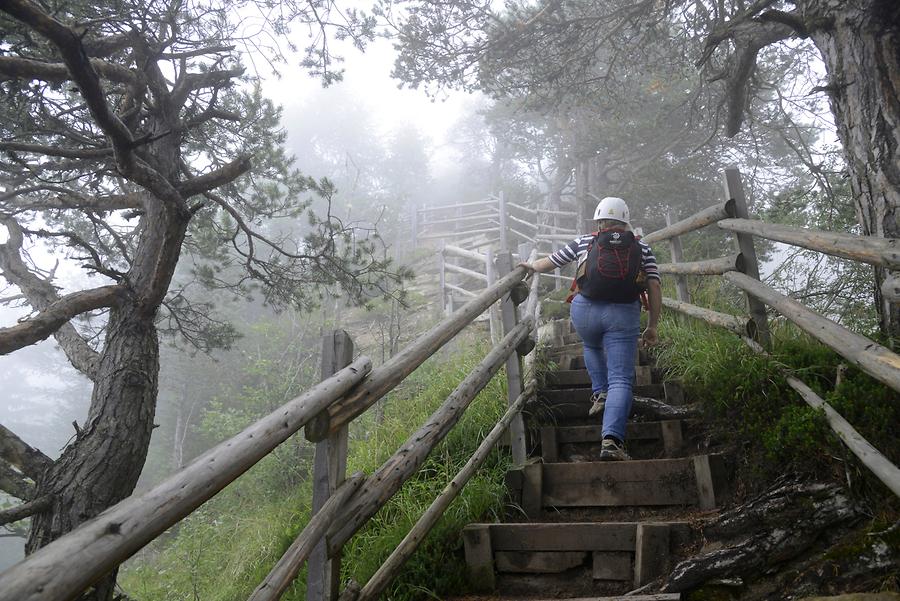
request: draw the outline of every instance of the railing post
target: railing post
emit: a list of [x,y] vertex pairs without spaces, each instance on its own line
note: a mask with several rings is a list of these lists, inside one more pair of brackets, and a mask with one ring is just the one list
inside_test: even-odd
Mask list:
[[446,272],[445,265],[446,257],[445,248],[445,244],[442,240],[438,255],[439,279],[440,306],[439,315],[444,316],[449,314],[447,307]]
[[[740,172],[736,167],[725,168],[724,179],[724,184],[727,200],[732,198],[735,202],[735,217],[742,219],[749,219],[749,214]],[[756,327],[756,341],[767,349],[771,349],[771,337],[767,317],[765,304],[749,294],[745,293],[748,311]],[[736,248],[743,256],[745,260],[743,273],[753,279],[760,280],[757,254],[755,250],[753,236],[749,234],[735,233]]]
[[507,238],[508,226],[507,211],[504,192],[500,190],[498,197],[499,224],[500,236],[500,249],[504,252],[508,250],[508,243]]
[[[501,340],[503,336],[501,332],[502,328],[501,323],[500,310],[498,303],[494,303],[489,310],[489,319],[490,333],[492,345],[498,344]],[[487,287],[491,287],[497,280],[497,275],[495,265],[495,259],[493,249],[488,247],[485,254],[485,264],[487,280]]]
[[[514,465],[519,466],[524,465],[527,457],[526,450],[524,421],[520,412],[512,421],[509,428],[511,449]],[[511,406],[524,390],[520,358],[518,353],[512,353],[506,361],[506,366],[508,397],[508,402]],[[505,335],[512,331],[518,322],[516,304],[512,301],[511,293],[506,293],[502,299],[501,312]],[[497,271],[501,274],[505,275],[511,272],[513,268],[511,252],[502,252],[497,257]]]
[[[676,275],[676,284],[677,296],[679,301],[689,303],[691,302],[686,277],[682,275]],[[683,262],[683,252],[680,237],[675,236],[669,240],[672,263],[679,263]],[[666,223],[668,227],[673,222],[670,208],[666,213]]]
[[[348,427],[345,425],[334,434],[316,444],[314,464],[313,483],[312,516],[316,514],[325,504],[328,499],[344,481],[346,474],[348,434]],[[336,601],[340,591],[340,553],[328,558],[326,541],[323,539],[314,549],[308,561],[307,594],[307,601]],[[321,378],[324,380],[352,362],[353,352],[353,341],[345,330],[335,330],[323,337],[322,351]]]

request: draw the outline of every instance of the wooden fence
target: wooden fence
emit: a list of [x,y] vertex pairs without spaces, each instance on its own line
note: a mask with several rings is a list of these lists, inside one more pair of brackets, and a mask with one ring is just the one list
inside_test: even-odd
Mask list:
[[[669,242],[673,263],[659,265],[660,273],[674,275],[678,280],[677,299],[663,298],[666,307],[736,333],[757,353],[766,354],[772,343],[768,325],[766,307],[772,308],[807,333],[832,349],[867,373],[895,390],[900,391],[900,355],[830,320],[761,282],[753,240],[755,236],[882,267],[900,268],[899,241],[803,229],[749,219],[740,173],[737,169],[727,169],[725,175],[726,201],[674,223],[643,238],[648,243]],[[831,428],[868,469],[896,495],[900,497],[900,470],[868,442],[826,402],[795,376],[785,374],[789,385],[812,407],[823,411]],[[685,276],[718,275],[744,291],[749,317],[740,317],[725,314],[691,304],[687,286],[682,282]],[[737,254],[719,259],[683,263],[679,236],[714,224],[719,228],[734,234]]]
[[[375,368],[366,356],[354,358],[353,344],[346,332],[338,331],[324,338],[321,383],[212,449],[146,493],[131,496],[29,556],[0,575],[0,601],[52,601],[73,599],[171,526],[177,523],[305,426],[307,438],[317,443],[314,468],[313,517],[269,574],[248,598],[253,601],[278,600],[308,560],[308,600],[375,599],[382,592],[458,493],[484,461],[505,430],[509,430],[512,459],[518,466],[525,462],[525,433],[520,409],[536,388],[532,378],[524,384],[520,358],[533,350],[538,306],[536,278],[530,289],[523,283],[525,268],[513,268],[510,253],[497,255],[503,276],[387,362]],[[510,407],[459,474],[450,482],[396,550],[361,591],[349,589],[340,595],[338,575],[342,547],[400,488],[420,468],[428,455],[448,435],[477,394],[505,365]],[[356,474],[346,477],[347,425],[404,380],[408,375],[499,299],[503,336],[422,427],[372,475]],[[517,306],[527,300],[525,313],[520,317]]]

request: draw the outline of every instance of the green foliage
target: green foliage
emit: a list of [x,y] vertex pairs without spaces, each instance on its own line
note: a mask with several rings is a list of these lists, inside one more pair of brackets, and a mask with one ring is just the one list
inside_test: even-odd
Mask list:
[[[895,463],[900,459],[900,453],[893,430],[900,421],[900,395],[853,367],[847,367],[839,355],[803,334],[791,325],[776,321],[772,323],[775,350],[769,359],[755,354],[733,334],[713,328],[694,320],[687,321],[668,314],[662,321],[659,361],[673,376],[682,378],[689,399],[701,402],[710,421],[714,437],[725,441],[737,451],[741,461],[744,481],[752,488],[757,483],[761,485],[787,472],[823,477],[851,478],[862,491],[876,498],[886,494],[886,489],[858,463],[828,426],[823,412],[812,409],[787,385],[782,370],[786,369],[818,393],[871,443]],[[834,386],[840,370],[842,374],[840,385]]]
[[[311,492],[308,471],[301,482],[292,484],[279,474],[288,464],[287,458],[271,455],[130,562],[119,580],[128,594],[143,601],[200,599],[211,601],[245,599],[308,521]],[[344,549],[343,578],[366,582],[464,463],[505,410],[505,378],[500,374],[482,391],[450,434],[434,451],[417,473]],[[465,571],[459,532],[465,524],[491,516],[501,508],[503,475],[508,467],[506,456],[496,451],[468,484],[405,567],[384,598],[400,600],[430,598],[465,589]],[[384,401],[381,411],[370,411],[352,423],[348,471],[373,472],[418,428],[477,363],[483,352],[471,352],[471,347],[459,355],[435,357],[421,367]],[[223,434],[241,426],[245,416],[220,404],[221,410],[206,414],[205,429]],[[305,598],[305,573],[282,598],[296,601]],[[309,470],[310,459],[298,453],[292,459],[296,472]]]

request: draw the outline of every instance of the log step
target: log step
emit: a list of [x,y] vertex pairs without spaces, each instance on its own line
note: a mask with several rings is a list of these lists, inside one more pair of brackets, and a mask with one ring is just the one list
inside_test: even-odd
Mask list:
[[[682,597],[680,593],[661,593],[663,594],[640,595],[616,596],[567,598],[565,601],[680,601]],[[552,599],[529,599],[526,601],[559,601],[559,597]]]
[[698,455],[693,457],[670,459],[637,460],[618,462],[547,463],[527,465],[510,471],[506,479],[509,496],[514,503],[518,503],[525,514],[534,519],[539,518],[544,508],[584,507],[656,506],[691,505],[707,511],[716,507],[716,499],[721,498],[727,479],[721,455]]
[[619,523],[592,523],[470,524],[463,531],[466,558],[472,580],[482,590],[491,590],[495,581],[495,573],[520,574],[557,574],[577,569],[590,570],[591,578],[596,581],[630,582],[635,586],[641,586],[661,575],[668,569],[670,553],[688,542],[691,536],[691,528],[687,522],[623,522]]
[[[547,386],[560,387],[571,387],[590,386],[591,382],[590,377],[586,369],[573,369],[571,370],[561,370],[548,374],[546,381]],[[643,387],[652,385],[652,369],[647,366],[636,366],[634,384],[638,387]]]
[[[541,428],[541,453],[544,464],[561,462],[561,445],[590,445],[592,449],[599,446],[602,441],[602,425],[594,425],[561,427],[553,426],[546,426]],[[627,441],[633,442],[637,441],[658,442],[662,443],[666,456],[671,457],[676,455],[683,447],[683,422],[679,420],[650,422],[632,422],[627,424],[626,429]]]

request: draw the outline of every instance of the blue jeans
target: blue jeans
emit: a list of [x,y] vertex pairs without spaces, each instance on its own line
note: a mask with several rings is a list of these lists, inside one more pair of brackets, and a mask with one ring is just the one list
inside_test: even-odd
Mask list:
[[624,441],[627,419],[630,413],[632,401],[632,386],[635,369],[635,359],[640,328],[640,302],[626,303],[614,303],[592,300],[576,295],[571,304],[571,319],[575,329],[583,341],[585,364],[591,380],[593,392],[608,392],[603,415],[602,436],[610,435]]

